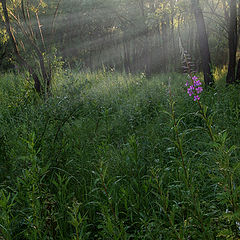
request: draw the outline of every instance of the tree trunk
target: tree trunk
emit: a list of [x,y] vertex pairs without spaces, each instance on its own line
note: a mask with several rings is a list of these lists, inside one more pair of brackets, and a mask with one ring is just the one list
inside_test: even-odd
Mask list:
[[240,58],[238,61],[237,69],[236,78],[236,82],[239,83],[240,81]]
[[169,55],[168,50],[168,44],[169,38],[168,34],[169,30],[169,17],[167,16],[165,16],[162,21],[161,25],[162,29],[162,38],[163,54],[163,68],[164,72],[167,72],[168,70],[168,59]]
[[237,17],[236,0],[231,0],[230,3],[230,15],[229,22],[228,37],[229,55],[228,74],[227,72],[226,83],[229,84],[233,83],[237,80],[235,78],[236,60],[237,42]]
[[143,33],[143,44],[142,48],[143,58],[143,62],[145,70],[146,77],[151,75],[150,56],[151,52],[150,54],[149,34],[149,32],[148,25],[147,27],[145,20],[146,22],[146,15],[144,7],[144,0],[140,0],[142,1],[139,1],[139,6],[141,14],[142,19]]
[[6,0],[0,0],[0,1],[2,4],[3,12],[5,20],[6,29],[10,39],[13,45],[15,55],[16,55],[17,60],[21,66],[22,66],[27,70],[28,70],[32,77],[33,77],[35,85],[34,83],[34,85],[37,92],[40,93],[42,92],[42,87],[39,78],[32,68],[25,60],[20,54],[18,48],[17,43],[12,32],[9,19],[8,12],[6,5]]
[[209,49],[208,40],[205,23],[204,20],[202,10],[199,4],[199,0],[192,0],[192,4],[194,12],[196,22],[197,26],[198,36],[198,41],[199,47],[202,63],[203,70],[204,76],[204,81],[206,86],[211,85],[214,83],[213,80],[213,76],[211,70],[211,64],[210,53]]
[[129,39],[123,39],[123,52],[124,56],[123,59],[124,69],[126,73],[130,73],[131,72],[130,63],[130,46]]

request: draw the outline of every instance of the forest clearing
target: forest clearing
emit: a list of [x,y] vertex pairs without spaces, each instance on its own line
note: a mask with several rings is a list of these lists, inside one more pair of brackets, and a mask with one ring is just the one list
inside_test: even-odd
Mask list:
[[240,239],[240,70],[238,41],[240,25],[240,4],[235,0],[168,0],[81,0],[44,0],[0,0],[0,204],[0,240],[111,240],[133,240],[137,239],[156,240]]

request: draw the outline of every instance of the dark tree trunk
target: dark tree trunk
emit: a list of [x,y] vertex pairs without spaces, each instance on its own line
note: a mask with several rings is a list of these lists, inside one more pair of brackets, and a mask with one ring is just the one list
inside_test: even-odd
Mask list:
[[237,42],[237,17],[236,0],[231,0],[230,3],[230,12],[228,37],[229,55],[228,74],[227,72],[226,83],[229,84],[233,83],[237,80],[235,78],[236,60]]
[[[240,0],[238,3],[238,14],[237,12],[238,16],[237,17],[238,21],[238,25],[237,28],[238,26],[237,32],[238,30],[237,35],[238,33],[237,39],[237,43],[238,45],[240,34]],[[236,82],[239,83],[240,83],[240,58],[239,58],[237,66],[236,78]]]
[[238,29],[238,39],[239,41],[240,29],[240,0],[238,3],[238,10],[237,15],[238,27],[237,25]]
[[205,23],[204,20],[202,10],[199,4],[199,0],[192,0],[192,4],[196,21],[198,34],[198,41],[201,58],[202,62],[202,66],[204,75],[204,81],[206,85],[212,85],[213,83],[213,76],[211,70],[211,64],[210,53],[209,49],[208,40]]
[[237,69],[236,78],[236,82],[240,83],[240,58],[238,61]]
[[11,42],[12,42],[14,50],[17,60],[21,66],[28,70],[32,77],[33,77],[34,81],[35,85],[34,83],[35,88],[38,93],[42,93],[42,87],[39,78],[32,68],[25,60],[20,54],[18,48],[17,43],[12,32],[9,19],[8,12],[6,4],[6,0],[0,0],[1,4],[2,2],[2,7],[5,20],[6,29],[9,36]]

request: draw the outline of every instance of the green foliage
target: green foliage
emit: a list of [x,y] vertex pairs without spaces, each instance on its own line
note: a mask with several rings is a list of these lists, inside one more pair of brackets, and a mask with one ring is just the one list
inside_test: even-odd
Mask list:
[[[239,86],[225,86],[221,71],[214,72],[219,79],[216,83],[216,88],[204,91],[201,96],[202,109],[188,97],[184,89],[185,77],[179,74],[157,75],[147,80],[144,75],[119,74],[112,72],[100,71],[95,73],[64,70],[58,70],[53,82],[52,95],[45,101],[37,96],[27,75],[4,74],[0,78],[1,89],[0,94],[0,160],[0,239],[67,239],[71,240],[90,239],[167,239],[239,239],[239,224],[240,220],[239,201],[240,194],[239,163],[240,105]],[[169,76],[171,80],[171,95],[169,95]]]

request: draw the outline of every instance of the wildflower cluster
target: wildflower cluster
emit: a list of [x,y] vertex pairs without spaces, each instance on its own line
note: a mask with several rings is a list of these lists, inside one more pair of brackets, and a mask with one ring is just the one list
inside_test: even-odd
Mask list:
[[202,86],[201,88],[202,83],[198,79],[196,76],[193,76],[192,79],[192,84],[189,84],[188,80],[185,85],[186,86],[188,87],[187,92],[189,95],[190,96],[194,96],[194,101],[199,101],[200,99],[199,95],[203,90]]

